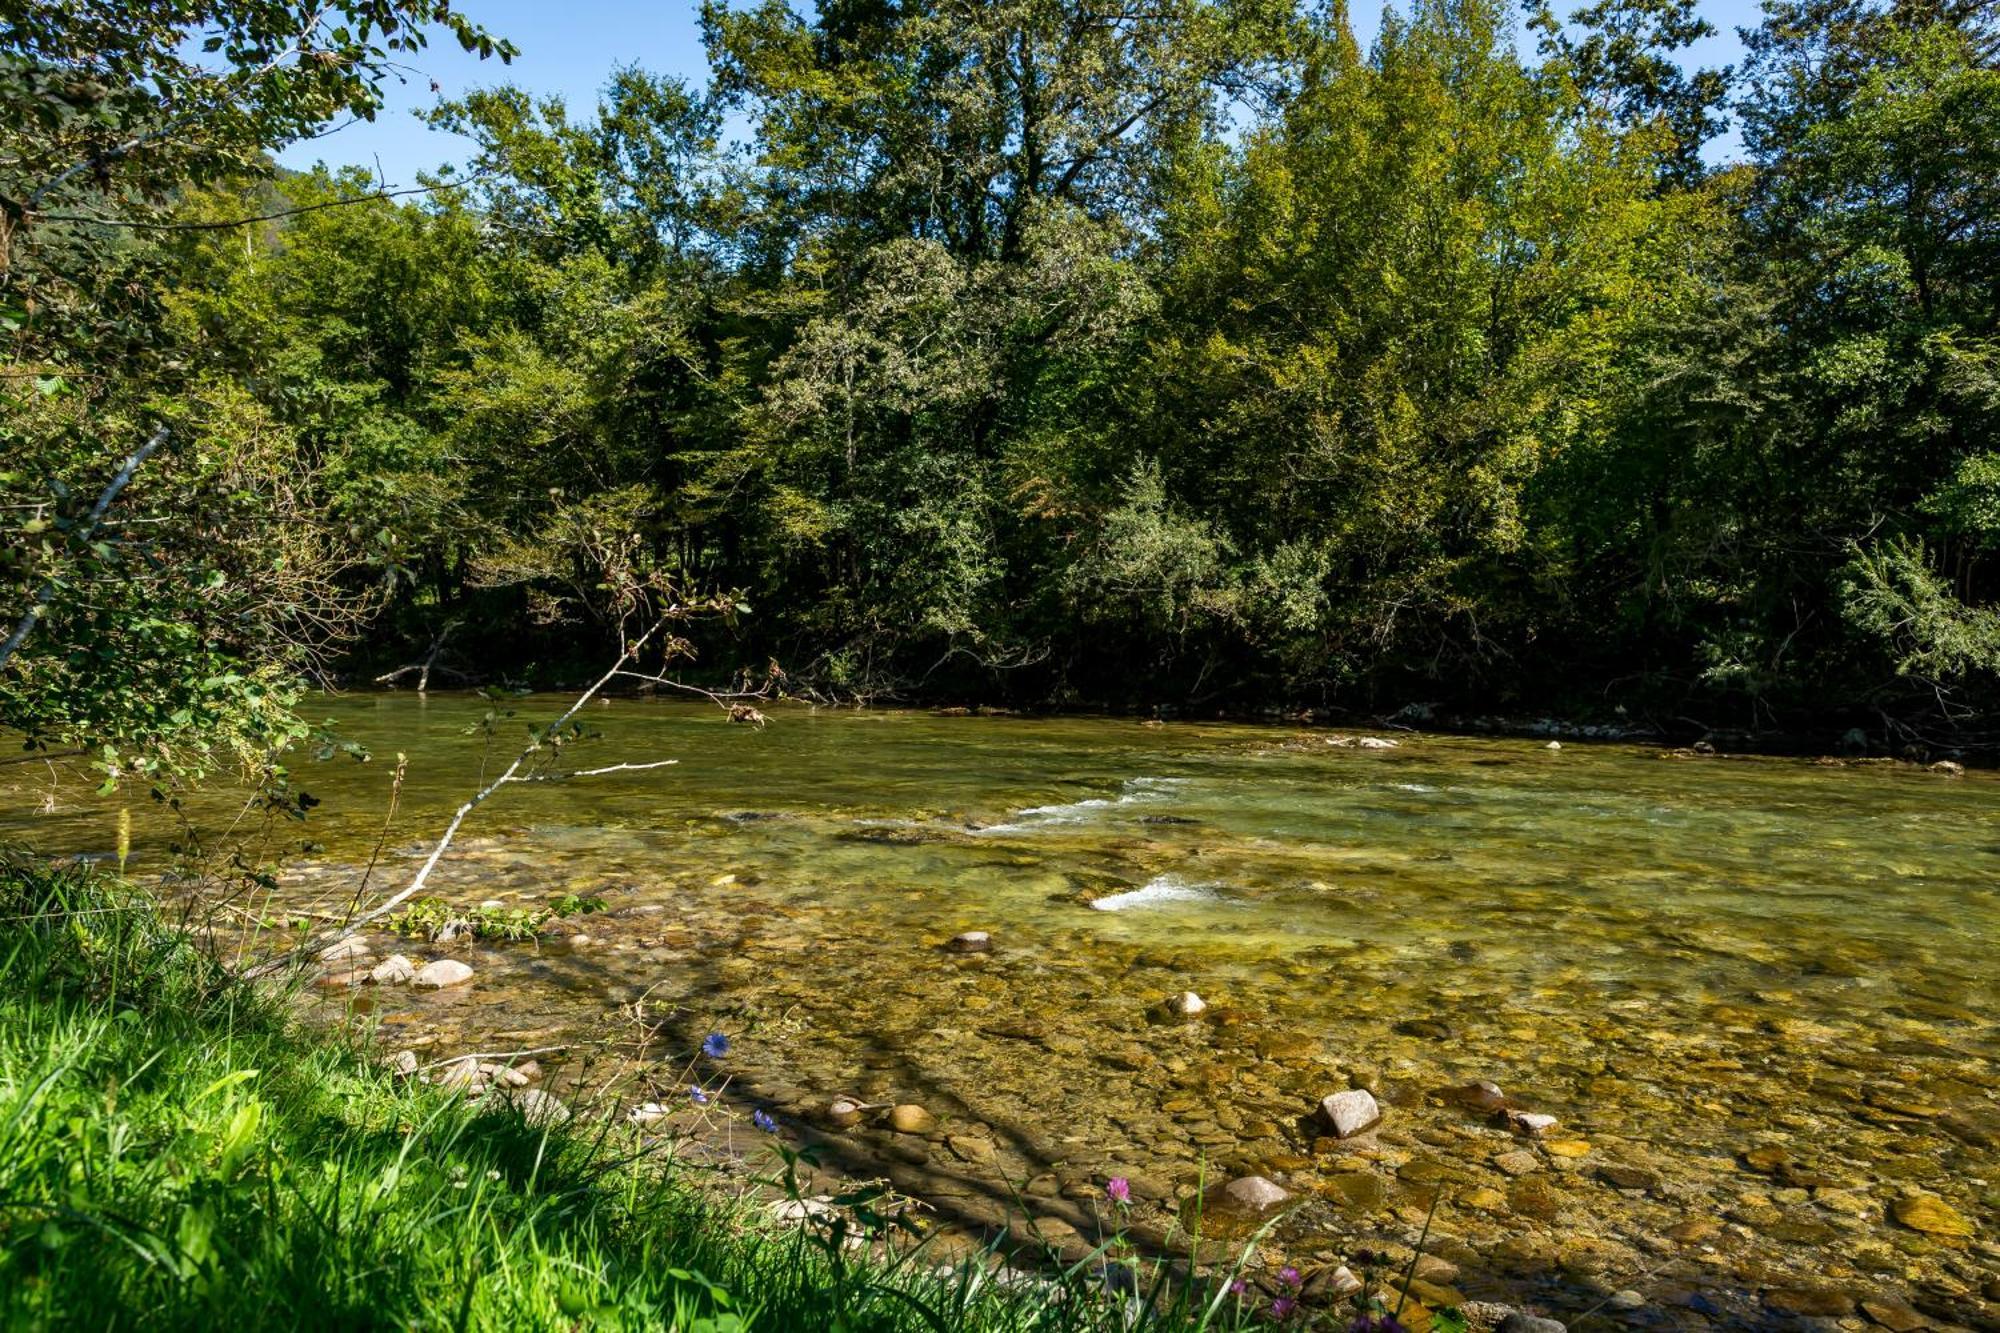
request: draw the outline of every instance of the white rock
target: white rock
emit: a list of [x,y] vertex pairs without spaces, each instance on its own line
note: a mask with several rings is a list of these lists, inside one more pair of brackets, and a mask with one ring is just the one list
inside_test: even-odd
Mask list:
[[647,1102],[635,1107],[628,1113],[627,1118],[630,1123],[641,1126],[651,1125],[667,1118],[669,1112],[667,1108],[656,1102]]
[[487,1062],[479,1065],[479,1072],[491,1082],[510,1088],[525,1088],[530,1082],[528,1075],[517,1069],[502,1064]]
[[366,956],[371,952],[369,945],[364,941],[356,937],[349,937],[330,946],[318,954],[321,962],[336,962]]
[[510,1093],[509,1100],[520,1112],[525,1120],[532,1125],[544,1125],[559,1124],[571,1118],[571,1112],[558,1098],[538,1088],[523,1088]]
[[1553,751],[1559,751],[1563,749],[1561,742],[1557,740],[1550,740],[1544,748]]
[[419,1061],[415,1052],[410,1050],[402,1050],[384,1060],[384,1066],[397,1077],[410,1077],[418,1071]]
[[1186,1018],[1194,1018],[1203,1013],[1208,1007],[1207,1003],[1196,993],[1190,990],[1179,993],[1169,998],[1164,1004],[1168,1012]]
[[417,969],[410,959],[400,954],[394,954],[381,962],[369,974],[369,981],[379,985],[393,985],[409,983],[417,976]]
[[474,977],[473,969],[458,960],[443,959],[426,964],[414,974],[413,982],[418,988],[438,990],[466,983]]
[[1238,1207],[1255,1212],[1262,1212],[1278,1205],[1291,1197],[1290,1192],[1264,1177],[1250,1176],[1231,1180],[1224,1188],[1225,1197]]
[[838,1216],[838,1209],[833,1206],[825,1196],[814,1198],[780,1199],[770,1205],[770,1211],[776,1220],[787,1223],[830,1220]]
[[469,1058],[460,1058],[449,1062],[440,1068],[431,1080],[440,1086],[464,1091],[475,1095],[484,1091],[486,1087],[486,1080],[481,1074],[478,1062]]
[[951,952],[965,953],[988,952],[991,948],[991,937],[988,931],[967,931],[954,936],[948,943],[947,947]]
[[1374,1096],[1365,1089],[1351,1089],[1330,1095],[1323,1100],[1320,1106],[1321,1116],[1337,1138],[1350,1138],[1374,1125],[1381,1119],[1382,1113]]
[[1557,1117],[1541,1113],[1523,1112],[1515,1112],[1510,1115],[1510,1121],[1513,1126],[1530,1134],[1539,1135],[1556,1126],[1558,1122]]
[[1398,740],[1371,736],[1360,738],[1357,743],[1359,748],[1379,750],[1398,748],[1400,744]]

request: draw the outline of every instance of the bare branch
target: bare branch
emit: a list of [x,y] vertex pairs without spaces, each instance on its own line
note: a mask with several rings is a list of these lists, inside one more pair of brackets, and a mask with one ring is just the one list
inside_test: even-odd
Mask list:
[[[120,470],[98,498],[78,539],[79,543],[87,544],[100,528],[107,510],[151,454],[166,443],[169,433],[167,427],[162,424],[142,446],[126,459]],[[57,582],[52,578],[45,583],[12,634],[0,648],[0,669],[3,669],[45,613],[55,594]]]

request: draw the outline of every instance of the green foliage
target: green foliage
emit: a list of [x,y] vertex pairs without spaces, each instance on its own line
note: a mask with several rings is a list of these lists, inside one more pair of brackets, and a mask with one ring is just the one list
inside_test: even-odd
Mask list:
[[[2000,87],[1990,6],[1782,0],[1752,35],[1742,75],[1684,65],[1708,27],[1685,0],[1608,0],[1566,13],[1491,0],[1425,0],[1392,17],[1364,52],[1339,7],[1197,0],[1124,16],[1061,2],[796,8],[773,2],[703,8],[713,78],[706,88],[620,68],[588,109],[498,86],[438,107],[434,121],[471,139],[469,167],[408,204],[372,197],[360,172],[231,176],[182,160],[170,221],[192,228],[301,207],[266,228],[130,232],[40,221],[14,272],[70,275],[65,322],[12,310],[33,376],[8,403],[6,500],[43,527],[14,534],[0,576],[12,607],[54,590],[37,656],[0,667],[0,709],[39,743],[209,751],[166,763],[203,771],[283,740],[283,699],[323,668],[366,676],[450,641],[449,668],[485,680],[574,678],[654,581],[728,592],[760,613],[689,634],[714,675],[782,663],[794,688],[830,695],[1014,692],[1024,699],[1430,701],[1472,709],[1577,707],[1766,724],[1939,708],[1920,676],[1950,661],[1956,717],[2000,706],[1973,654],[1922,647],[1883,597],[1935,585],[1969,627],[1996,602],[2000,293]],[[78,523],[120,457],[162,420],[176,433],[93,545]],[[1715,170],[1705,155],[1727,112],[1742,124],[1749,161]],[[139,679],[164,680],[164,721],[133,700]],[[214,476],[254,476],[213,507]]]
[[435,941],[459,936],[517,942],[533,939],[560,920],[605,910],[602,898],[572,893],[551,899],[545,907],[455,907],[442,899],[430,896],[415,898],[409,905],[385,918],[388,927],[401,935]]

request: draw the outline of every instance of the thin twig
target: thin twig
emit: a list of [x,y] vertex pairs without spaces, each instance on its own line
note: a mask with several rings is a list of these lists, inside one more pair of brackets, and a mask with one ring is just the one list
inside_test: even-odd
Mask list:
[[48,213],[39,215],[36,221],[93,225],[136,230],[196,232],[231,229],[375,201],[383,201],[465,186],[475,177],[395,190],[381,190],[227,220],[185,222],[113,218],[83,214]]
[[624,771],[638,771],[654,769],[679,764],[677,758],[639,763],[620,763],[598,768],[568,772],[526,775],[515,780],[522,782],[549,781],[560,781],[573,778],[597,776]]
[[427,1064],[419,1066],[417,1072],[444,1067],[468,1061],[482,1061],[489,1062],[518,1059],[569,1050],[567,1043],[515,1051],[487,1053],[474,1053],[454,1056]]

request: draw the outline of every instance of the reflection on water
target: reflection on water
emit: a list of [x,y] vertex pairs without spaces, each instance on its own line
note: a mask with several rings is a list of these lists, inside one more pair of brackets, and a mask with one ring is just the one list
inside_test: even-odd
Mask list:
[[[1572,1311],[1630,1286],[1666,1321],[1854,1313],[1857,1301],[1913,1300],[1955,1322],[1976,1323],[1997,1307],[2000,1103],[1993,996],[2000,991],[2000,835],[1990,818],[2000,779],[1771,760],[1670,759],[1645,749],[1416,737],[1389,751],[1330,746],[1325,736],[1240,727],[779,711],[761,732],[676,704],[618,702],[594,710],[590,765],[679,757],[674,768],[512,788],[475,816],[433,886],[463,904],[596,892],[612,910],[571,924],[579,939],[446,950],[480,970],[465,991],[374,997],[389,1040],[435,1046],[623,1033],[631,1001],[678,1034],[729,1030],[741,1090],[804,1125],[836,1094],[927,1105],[944,1123],[928,1138],[865,1127],[837,1138],[854,1167],[887,1171],[965,1224],[1001,1224],[1018,1200],[1089,1237],[1103,1179],[1133,1178],[1138,1234],[1164,1242],[1201,1181],[1254,1172],[1280,1182],[1302,1205],[1278,1229],[1281,1252],[1307,1265],[1410,1233],[1440,1194],[1438,1285],[1465,1295],[1529,1293]],[[329,699],[324,709],[379,759],[304,766],[304,783],[326,802],[305,832],[322,847],[286,878],[291,900],[341,902],[382,831],[391,753],[410,754],[388,883],[476,782],[484,743],[463,731],[482,706],[459,697]],[[47,774],[0,768],[0,830],[76,851],[110,849],[110,810],[70,787],[42,814]],[[1561,1123],[1529,1142],[1430,1092],[1480,1078]],[[1344,1144],[1321,1138],[1307,1116],[1323,1095],[1367,1085],[1388,1108],[1380,1133]],[[1211,1005],[1198,1022],[1160,1022],[1159,1001],[1190,989]],[[991,953],[962,955],[940,947],[960,930],[991,931]],[[161,865],[158,829],[135,842],[134,872]],[[523,702],[522,718],[550,716],[556,701]]]

